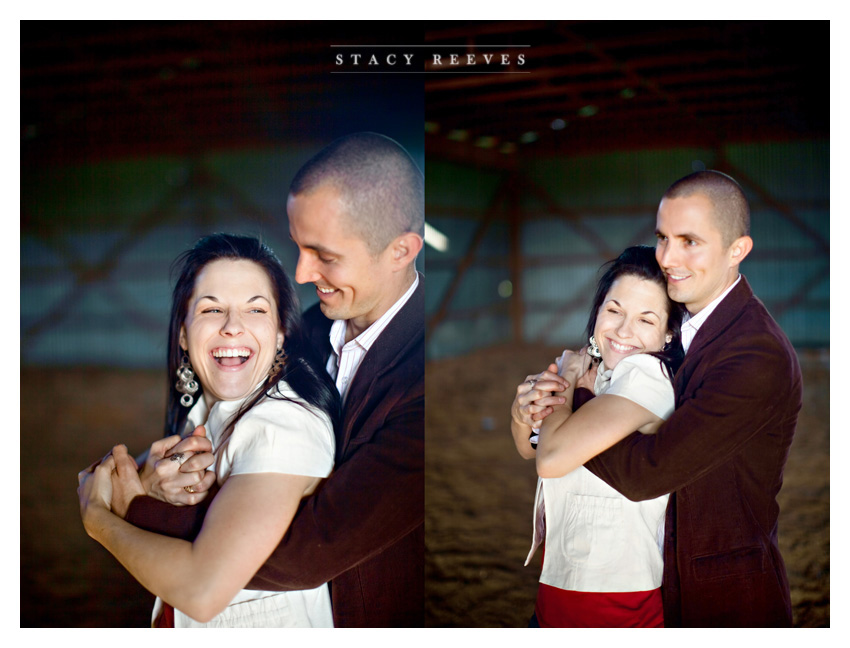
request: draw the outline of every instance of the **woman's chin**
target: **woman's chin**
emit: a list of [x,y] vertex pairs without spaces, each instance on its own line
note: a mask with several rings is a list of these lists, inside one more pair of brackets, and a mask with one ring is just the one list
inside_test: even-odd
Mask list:
[[253,391],[260,379],[248,385],[244,383],[237,385],[219,385],[208,388],[205,385],[205,392],[211,395],[214,400],[233,401],[240,400],[250,395]]
[[635,355],[640,352],[622,353],[612,352],[606,353],[603,352],[602,357],[606,370],[613,370],[617,365],[621,361],[625,358]]
[[611,357],[603,353],[602,357],[602,361],[606,370],[610,370],[614,368],[621,358],[617,357]]

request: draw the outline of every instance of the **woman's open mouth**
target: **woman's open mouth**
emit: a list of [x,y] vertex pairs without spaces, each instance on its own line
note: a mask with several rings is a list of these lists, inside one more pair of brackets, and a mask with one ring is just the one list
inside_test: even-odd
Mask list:
[[217,348],[212,350],[211,355],[220,366],[227,367],[232,367],[239,366],[248,361],[252,354],[251,350],[245,347],[237,348]]

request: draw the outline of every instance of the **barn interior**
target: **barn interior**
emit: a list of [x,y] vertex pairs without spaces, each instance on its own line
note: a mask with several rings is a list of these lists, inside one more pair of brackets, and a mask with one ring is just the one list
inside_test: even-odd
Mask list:
[[[524,568],[531,541],[536,469],[516,453],[510,433],[510,406],[519,383],[542,370],[565,348],[579,349],[600,267],[630,245],[655,245],[655,212],[667,186],[695,170],[716,169],[736,178],[750,202],[753,250],[740,269],[798,351],[804,374],[804,403],[780,493],[779,541],[789,575],[795,626],[829,626],[829,24],[814,22],[555,22],[430,24],[424,38],[445,60],[457,53],[457,74],[426,76],[426,211],[428,224],[441,234],[442,249],[427,246],[426,485],[426,623],[438,627],[525,627],[533,614],[541,552]],[[506,55],[503,73],[480,73],[486,53]]]
[[[697,169],[718,169],[738,179],[750,201],[755,248],[741,269],[797,350],[804,373],[804,404],[780,495],[780,544],[788,569],[796,627],[829,626],[829,230],[829,22],[431,22],[419,23],[253,22],[24,22],[21,26],[21,398],[20,447],[21,627],[145,627],[154,598],[81,528],[75,490],[77,472],[121,442],[137,455],[162,434],[166,387],[164,362],[173,259],[205,233],[223,231],[262,236],[289,269],[298,259],[284,215],[288,183],[301,164],[335,137],[362,129],[382,132],[402,143],[425,172],[427,245],[417,264],[426,273],[426,625],[433,627],[524,627],[533,611],[540,560],[523,568],[530,540],[535,470],[514,451],[507,418],[516,385],[564,349],[579,347],[599,267],[630,244],[653,245],[656,202],[671,182]],[[421,74],[333,74],[331,44],[414,43],[462,61],[455,69],[427,62]],[[497,70],[469,66],[469,54],[481,66],[486,54],[507,57]],[[311,287],[300,286],[303,307],[316,301]]]
[[[298,248],[290,241],[285,207],[289,184],[300,166],[337,137],[357,131],[377,131],[395,139],[424,167],[424,94],[420,78],[341,75],[334,74],[332,44],[385,42],[391,36],[403,42],[422,42],[420,26],[294,22],[23,22],[21,30],[21,621],[23,627],[149,627],[153,598],[100,546],[84,534],[76,493],[77,473],[121,442],[136,456],[163,435],[167,380],[165,365],[173,260],[202,236],[217,231],[262,237],[293,277]],[[304,309],[316,301],[314,286],[296,286]],[[56,485],[59,496],[45,497],[44,480]]]

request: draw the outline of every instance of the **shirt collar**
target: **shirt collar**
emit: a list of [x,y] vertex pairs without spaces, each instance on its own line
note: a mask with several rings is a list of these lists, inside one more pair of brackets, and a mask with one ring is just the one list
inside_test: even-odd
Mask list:
[[696,314],[692,315],[686,311],[682,325],[683,327],[687,326],[697,332],[700,328],[719,304],[728,294],[741,280],[740,273],[737,278],[724,292]]
[[[354,343],[362,347],[365,351],[369,350],[379,335],[397,313],[411,297],[419,284],[419,276],[417,271],[414,281],[408,289],[386,312],[355,338],[348,343]],[[329,335],[331,346],[339,357],[345,345],[345,337],[347,320],[334,320]]]

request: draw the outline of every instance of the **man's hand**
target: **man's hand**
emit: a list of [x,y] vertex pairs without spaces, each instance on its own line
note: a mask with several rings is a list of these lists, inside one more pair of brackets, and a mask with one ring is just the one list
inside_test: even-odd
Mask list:
[[592,357],[587,352],[587,347],[583,347],[580,351],[576,352],[569,350],[564,350],[558,362],[560,368],[559,375],[563,376],[568,381],[578,386],[580,379],[586,375],[591,367]]
[[145,493],[150,496],[178,506],[197,504],[205,498],[208,490],[215,481],[215,472],[205,470],[215,462],[210,441],[205,436],[205,429],[199,425],[188,438],[182,439],[176,435],[157,441],[152,445],[146,461],[140,473],[140,480]]

